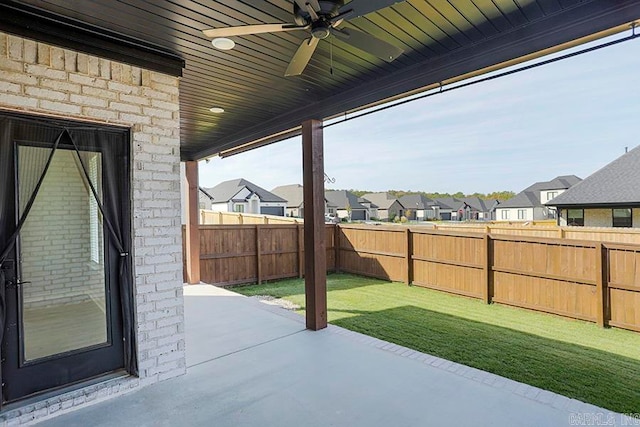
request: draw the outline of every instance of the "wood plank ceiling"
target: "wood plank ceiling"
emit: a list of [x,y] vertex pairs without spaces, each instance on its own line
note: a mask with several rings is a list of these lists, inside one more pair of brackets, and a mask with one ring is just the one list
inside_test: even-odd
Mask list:
[[[628,23],[640,17],[639,1],[528,0],[408,0],[349,21],[345,25],[373,35],[403,49],[404,53],[392,63],[387,63],[338,39],[322,40],[302,76],[284,78],[283,74],[292,55],[308,33],[303,31],[235,37],[236,47],[229,51],[216,50],[202,33],[203,29],[249,24],[293,22],[291,0],[172,0],[164,1],[142,0],[18,0],[10,3],[30,5],[156,45],[177,53],[185,60],[186,65],[180,87],[182,159],[199,159],[233,147],[295,127],[308,118],[326,118],[441,81]],[[216,115],[208,111],[213,106],[225,108],[225,113]]]

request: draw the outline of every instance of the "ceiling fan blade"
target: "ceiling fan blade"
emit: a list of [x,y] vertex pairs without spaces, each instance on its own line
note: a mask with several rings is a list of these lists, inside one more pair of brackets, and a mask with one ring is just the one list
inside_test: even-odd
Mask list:
[[303,11],[307,11],[311,18],[313,22],[319,19],[317,12],[321,10],[320,6],[317,0],[295,0],[295,2]]
[[297,5],[303,10],[308,10],[307,4],[309,4],[311,7],[315,12],[319,12],[321,9],[318,0],[294,0]]
[[292,58],[285,72],[285,77],[293,76],[302,74],[302,73],[310,60],[320,40],[312,36],[311,38],[304,40]]
[[331,28],[331,33],[343,40],[347,43],[358,49],[378,57],[390,63],[403,53],[403,50],[371,35],[359,31],[351,28],[343,29]]
[[313,7],[316,12],[318,12],[322,9],[321,8],[319,4],[318,0],[308,0],[308,3]]
[[276,32],[292,31],[297,30],[304,30],[308,28],[308,26],[299,26],[292,24],[261,24],[257,25],[250,25],[230,27],[211,29],[203,30],[204,35],[210,38],[225,37],[239,36],[257,34]]
[[353,9],[354,12],[350,19],[362,16],[376,11],[393,5],[402,1],[403,0],[352,0],[340,8],[340,13],[341,13],[350,9]]
[[351,17],[351,15],[355,12],[351,9],[347,9],[347,10],[342,11],[337,15],[330,19],[329,20],[330,23],[335,27],[339,26],[343,21],[345,19],[347,19]]

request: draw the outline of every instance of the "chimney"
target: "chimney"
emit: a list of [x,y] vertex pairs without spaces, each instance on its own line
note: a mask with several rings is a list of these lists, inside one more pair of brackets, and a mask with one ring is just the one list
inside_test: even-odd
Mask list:
[[628,146],[626,146],[625,149],[625,153],[628,153]]

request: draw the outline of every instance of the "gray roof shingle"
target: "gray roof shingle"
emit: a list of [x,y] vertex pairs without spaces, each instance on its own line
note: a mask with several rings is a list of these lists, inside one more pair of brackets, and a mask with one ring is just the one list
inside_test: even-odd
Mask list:
[[394,202],[399,201],[399,199],[395,198],[390,194],[386,192],[378,192],[376,193],[368,193],[362,196],[364,199],[368,200],[377,205],[379,209],[388,209],[392,206]]
[[275,187],[271,192],[281,198],[287,200],[287,208],[295,208],[303,206],[304,193],[303,186],[299,184],[292,184],[290,185],[286,185]]
[[[581,178],[574,175],[567,175],[563,176],[559,176],[549,181],[536,182],[522,191],[512,198],[500,204],[499,208],[516,208],[539,207],[543,207],[540,198],[540,192],[546,190],[553,190],[568,189],[576,185],[582,181]],[[558,195],[555,200],[563,195]]]
[[230,201],[241,189],[245,187],[253,193],[257,194],[262,202],[286,202],[286,200],[244,179],[241,178],[222,182],[211,188],[207,188],[203,189],[213,198],[213,203],[222,203]]
[[436,204],[433,200],[421,194],[409,194],[403,196],[399,198],[400,203],[407,209],[415,209],[417,206],[417,209],[428,209]]
[[[271,192],[276,195],[286,200],[288,208],[294,208],[303,207],[304,199],[304,189],[302,185],[298,184],[291,184],[275,187]],[[328,207],[335,207],[329,201],[325,198]]]
[[349,192],[345,190],[326,190],[325,193],[325,197],[330,204],[330,205],[335,206],[339,209],[346,209],[347,206],[350,206],[352,210],[366,210],[367,208],[358,202],[359,197],[354,194]]
[[472,209],[479,212],[490,212],[497,204],[497,200],[492,199],[488,200],[482,199],[478,197],[464,197],[460,198],[447,197],[443,198],[439,198],[433,199],[441,209],[450,209],[456,211],[465,208],[465,204]]
[[551,206],[590,205],[611,205],[640,204],[640,145],[600,169],[581,182],[577,184],[547,203]]

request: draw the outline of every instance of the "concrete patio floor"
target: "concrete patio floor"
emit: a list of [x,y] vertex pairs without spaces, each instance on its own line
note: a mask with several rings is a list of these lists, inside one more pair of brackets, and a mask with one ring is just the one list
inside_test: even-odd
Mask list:
[[612,416],[619,425],[622,416],[575,400],[333,326],[318,332],[305,331],[303,318],[293,313],[208,285],[185,286],[185,305],[188,371],[185,375],[45,421],[42,425],[55,426],[364,426],[555,426],[575,425],[583,417],[597,417],[605,421]]

